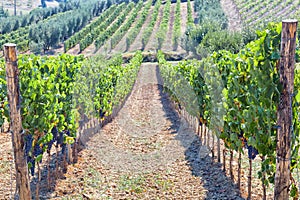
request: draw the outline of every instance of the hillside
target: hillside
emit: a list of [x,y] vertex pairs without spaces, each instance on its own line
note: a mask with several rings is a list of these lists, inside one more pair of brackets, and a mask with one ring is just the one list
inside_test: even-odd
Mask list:
[[[29,1],[21,0],[16,0],[17,6],[17,15],[21,15],[29,13],[30,11],[39,7],[41,7],[41,1],[39,0],[27,0]],[[4,10],[8,10],[9,14],[12,15],[14,14],[14,1],[12,0],[8,1],[3,1],[2,4]],[[46,1],[47,8],[48,7],[57,7],[59,3],[56,1]]]
[[[23,199],[51,199],[55,200],[76,199],[243,199],[270,200],[283,193],[294,199],[299,199],[300,179],[298,172],[300,168],[300,77],[299,64],[300,52],[297,45],[295,22],[290,21],[289,38],[283,39],[281,20],[288,18],[300,19],[300,2],[290,0],[260,1],[248,0],[149,0],[142,1],[104,0],[71,0],[54,7],[33,10],[30,14],[0,19],[0,46],[9,43],[16,43],[18,61],[11,61],[0,52],[0,199],[18,199],[21,192],[17,180],[23,173],[32,194]],[[12,131],[15,124],[10,110],[15,104],[11,95],[10,80],[15,80],[19,87],[20,94],[21,134]],[[19,157],[15,154],[11,140],[16,137],[22,140]],[[20,9],[34,9],[39,2],[19,2]],[[8,64],[19,65],[15,75],[10,77],[6,71]],[[288,78],[281,78],[285,66],[289,70],[293,69],[295,61],[299,63],[294,71],[287,73]],[[289,53],[282,54],[280,44],[288,41]],[[277,173],[288,180],[278,186]],[[277,172],[278,165],[284,163],[284,173]],[[283,103],[289,111],[282,113]],[[289,81],[290,87],[282,90],[288,84],[282,81]],[[286,150],[287,154],[280,154],[279,150]],[[287,126],[283,124],[281,118],[286,119]],[[280,137],[278,133],[291,135]],[[287,150],[281,146],[285,141]],[[24,167],[15,171],[22,163]],[[281,133],[283,129],[287,127],[288,131]]]

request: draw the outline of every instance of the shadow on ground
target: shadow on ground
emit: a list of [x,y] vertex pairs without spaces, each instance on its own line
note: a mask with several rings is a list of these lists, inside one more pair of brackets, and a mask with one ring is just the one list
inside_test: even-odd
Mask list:
[[[202,181],[205,189],[207,190],[206,195],[206,199],[210,200],[214,199],[218,200],[233,199],[238,199],[242,200],[245,199],[240,196],[240,192],[234,182],[228,177],[226,175],[222,169],[222,164],[214,161],[208,153],[206,157],[199,156],[200,152],[203,147],[202,142],[199,137],[195,135],[193,138],[188,136],[178,135],[177,134],[175,138],[180,141],[181,145],[185,148],[185,157],[191,170],[191,172],[194,176],[199,177],[199,181]],[[156,74],[157,78],[161,84],[157,87],[159,87],[161,99],[167,118],[172,122],[172,126],[177,132],[180,127],[180,117],[178,113],[175,109],[180,110],[180,106],[176,106],[175,104],[171,102],[169,97],[165,92],[163,86],[163,82],[160,73],[158,65],[156,69]],[[190,140],[188,142],[185,140]]]

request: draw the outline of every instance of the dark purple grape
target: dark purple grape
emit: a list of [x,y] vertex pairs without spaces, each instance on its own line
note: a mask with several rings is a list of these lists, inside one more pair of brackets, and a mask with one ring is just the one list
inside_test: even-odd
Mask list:
[[62,145],[64,140],[64,133],[62,132],[60,132],[57,140],[58,145]]
[[243,138],[243,131],[242,131],[238,134],[238,138],[241,139]]
[[62,154],[64,155],[66,152],[66,144],[62,144]]
[[27,163],[31,163],[31,167],[29,169],[30,171],[32,176],[34,176],[35,166],[35,159],[34,159],[30,156],[28,156],[27,159]]
[[55,127],[53,128],[52,128],[51,132],[53,137],[51,141],[49,141],[47,150],[48,150],[49,153],[50,151],[52,147],[52,146],[57,139],[58,131],[56,127]]
[[104,117],[106,112],[104,110],[104,113],[102,109],[100,109],[99,114],[100,118],[103,118]]
[[255,158],[258,154],[258,150],[252,146],[248,146],[248,158],[254,160],[252,159],[256,159]]
[[[43,151],[39,144],[38,143],[34,146],[33,155],[35,158],[40,155],[43,154]],[[41,164],[42,160],[42,158],[40,161]]]
[[32,134],[26,134],[24,138],[25,140],[25,156],[28,156],[30,151],[32,147],[33,138]]
[[69,130],[68,130],[65,132],[67,136],[70,136],[71,134]]
[[51,132],[53,136],[53,140],[56,141],[58,136],[58,132],[57,127],[53,127],[51,131]]

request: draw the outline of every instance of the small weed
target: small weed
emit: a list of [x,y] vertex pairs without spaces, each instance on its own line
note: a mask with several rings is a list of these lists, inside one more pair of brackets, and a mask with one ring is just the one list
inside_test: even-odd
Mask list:
[[169,190],[172,186],[172,182],[170,180],[166,180],[159,176],[160,175],[155,175],[154,177],[154,181],[156,185],[164,191],[165,191]]
[[98,188],[101,184],[103,182],[101,176],[101,174],[96,170],[92,168],[89,168],[85,174],[85,179],[84,177],[85,182],[85,186],[94,188]]
[[136,177],[132,177],[127,175],[123,175],[120,180],[119,183],[118,189],[124,191],[133,192],[138,194],[143,192],[144,190],[143,185],[144,185],[146,180],[145,177],[141,176],[140,175]]

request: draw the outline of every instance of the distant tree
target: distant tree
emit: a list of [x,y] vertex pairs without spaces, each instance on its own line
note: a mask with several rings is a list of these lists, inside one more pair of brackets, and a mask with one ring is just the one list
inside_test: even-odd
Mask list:
[[41,0],[41,4],[43,8],[46,8],[47,6],[45,0]]
[[197,48],[197,53],[201,58],[205,57],[214,52],[221,50],[227,50],[233,53],[237,53],[244,45],[243,41],[243,37],[241,33],[236,32],[232,33],[227,30],[222,30],[220,31],[211,32],[208,34],[206,34],[202,41]]
[[8,11],[7,10],[5,11],[3,7],[4,6],[0,6],[0,18],[4,18],[8,17]]
[[15,22],[13,26],[13,30],[17,30],[20,26],[19,24],[19,20],[15,20]]
[[24,17],[21,22],[20,26],[23,27],[25,27],[27,25],[28,21],[27,22],[28,18]]
[[30,51],[35,54],[41,54],[41,53],[43,49],[43,44],[33,42],[32,40],[29,45]]
[[106,5],[107,9],[108,8],[112,5],[112,1],[111,0],[107,0]]
[[11,20],[6,21],[4,22],[3,31],[2,29],[3,34],[6,33],[11,32],[12,28],[11,24]]

